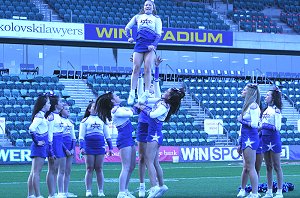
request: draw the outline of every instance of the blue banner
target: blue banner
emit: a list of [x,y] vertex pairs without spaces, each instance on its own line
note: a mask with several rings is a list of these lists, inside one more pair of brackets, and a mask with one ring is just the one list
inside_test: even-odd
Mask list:
[[[191,147],[180,147],[179,157],[179,161],[182,162],[193,162],[212,161],[241,161],[242,157],[237,153],[237,147],[193,147],[189,146]],[[281,159],[286,160],[300,160],[299,145],[295,146],[289,146],[283,145],[282,148]],[[293,158],[291,158],[291,153],[293,153]]]
[[[197,46],[198,45],[227,46],[233,46],[233,32],[227,31],[202,30],[194,29],[167,28],[163,28],[162,36],[159,43],[169,44],[174,45],[182,45],[180,44]],[[106,25],[88,24],[84,24],[85,40],[88,41],[107,41],[111,42],[113,41],[118,42],[122,41],[127,42],[127,39],[125,35],[125,29],[124,31],[125,26],[115,25]],[[135,39],[137,33],[137,29],[133,28],[131,33]]]
[[31,152],[30,147],[5,147],[7,148],[3,147],[0,150],[0,164],[18,164],[31,163],[32,159],[30,157]]
[[300,146],[298,145],[290,145],[289,148],[289,159],[292,160],[300,160]]
[[[238,155],[237,151],[237,147],[232,146],[228,147],[216,147],[186,146],[182,147],[178,146],[161,146],[160,149],[160,161],[173,161],[186,162],[192,162],[215,161],[242,161],[242,157]],[[1,147],[0,152],[0,164],[26,164],[31,163],[30,152],[31,154],[30,147]],[[300,160],[300,145],[283,145],[282,147],[281,160]],[[76,163],[83,163],[77,159],[76,159]],[[115,159],[109,160],[112,162],[116,162]],[[79,152],[79,148],[77,148],[77,153]],[[115,156],[118,158],[120,156]]]

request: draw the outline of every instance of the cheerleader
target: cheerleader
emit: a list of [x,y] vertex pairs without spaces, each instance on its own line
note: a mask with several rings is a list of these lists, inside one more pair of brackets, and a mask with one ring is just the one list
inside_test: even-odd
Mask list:
[[76,139],[73,122],[69,119],[70,112],[69,110],[69,106],[66,104],[64,104],[62,109],[60,113],[61,118],[62,116],[63,130],[63,148],[66,155],[66,162],[65,173],[63,176],[63,191],[65,196],[68,197],[78,197],[75,194],[68,192],[69,186],[70,176],[73,159],[75,151],[76,141]]
[[105,139],[109,148],[108,155],[112,156],[112,149],[113,149],[110,135],[108,132],[108,127],[105,122],[110,119],[111,121],[111,114],[99,114],[99,117],[95,109],[95,102],[91,102],[88,106],[85,112],[84,117],[80,124],[79,134],[80,150],[82,155],[85,155],[86,171],[85,177],[86,193],[86,197],[92,197],[92,187],[93,171],[95,170],[96,174],[98,189],[98,196],[100,197],[105,196],[103,190],[104,177],[103,172],[104,157],[106,152],[105,145]]
[[[138,117],[137,136],[138,145],[139,163],[138,165],[139,169],[139,178],[140,182],[139,191],[139,197],[145,197],[145,174],[146,168],[145,157],[145,153],[147,144],[147,140],[146,140],[148,133],[148,117],[145,113],[141,112]],[[150,103],[148,102],[150,98],[156,98],[156,100],[161,97],[161,92],[159,84],[159,65],[162,61],[161,57],[158,56],[155,61],[155,68],[154,81],[152,85],[150,87],[150,94],[147,105],[152,107]],[[138,95],[141,96],[144,92],[144,83],[141,74],[138,80]]]
[[[259,131],[259,145],[256,151],[255,169],[257,173],[258,177],[258,182],[260,178],[260,172],[263,160],[262,145],[262,138],[261,131]],[[241,176],[241,189],[244,189],[240,192],[244,193],[237,196],[240,197],[246,195],[244,191],[246,187],[248,179],[248,175],[249,176],[245,169],[243,169]],[[239,145],[237,149],[238,154],[241,156],[242,156],[242,151],[241,149],[242,145]],[[241,135],[241,133],[239,130],[239,135]],[[241,143],[241,141],[237,141],[240,143]],[[260,105],[260,109],[262,109],[261,107]],[[262,117],[262,113],[261,111],[261,115]],[[245,163],[244,161],[242,162]],[[244,160],[244,158],[242,159]],[[260,126],[260,123],[259,124]]]
[[45,159],[48,155],[47,151],[48,149],[48,122],[45,116],[45,112],[49,111],[50,107],[50,101],[48,95],[42,95],[37,98],[34,106],[32,116],[32,122],[29,128],[30,133],[33,141],[30,148],[31,152],[32,164],[31,171],[28,178],[28,198],[43,198],[40,193],[40,173],[42,169]]
[[135,143],[132,136],[133,128],[129,119],[129,118],[133,116],[133,110],[124,107],[120,107],[121,99],[116,95],[111,92],[104,94],[97,99],[96,104],[98,113],[103,114],[111,114],[112,118],[113,125],[115,125],[118,131],[118,135],[116,143],[119,150],[120,150],[120,154],[122,165],[122,169],[119,178],[119,192],[117,198],[123,198],[134,197],[128,190],[128,188],[130,177],[135,167],[136,160],[136,156]]
[[241,152],[242,150],[243,160],[243,169],[241,177],[242,187],[237,196],[238,197],[242,197],[246,196],[245,188],[244,190],[243,185],[246,179],[249,175],[252,188],[252,192],[250,197],[257,198],[259,197],[258,192],[258,177],[257,173],[255,169],[256,155],[256,150],[258,149],[259,145],[258,125],[260,116],[260,110],[259,106],[260,102],[260,95],[258,87],[256,84],[248,84],[242,91],[241,96],[245,99],[241,115],[236,119],[242,124],[241,129],[241,136],[239,142]]
[[[49,122],[49,151],[48,170],[46,178],[49,192],[49,197],[65,197],[63,193],[63,176],[65,172],[66,161],[65,158],[66,156],[63,149],[63,125],[61,117],[59,114],[62,110],[62,106],[61,97],[54,95],[49,95],[51,105],[50,110],[45,114]],[[56,187],[58,187],[58,193],[56,196]],[[58,176],[58,171],[60,173]]]
[[[135,107],[141,110],[149,116],[148,123],[148,134],[146,140],[147,140],[146,155],[146,163],[151,186],[148,198],[159,197],[163,195],[168,189],[163,180],[163,172],[161,167],[159,163],[159,148],[162,144],[163,138],[162,130],[162,126],[164,121],[169,121],[171,115],[176,113],[180,106],[181,100],[185,95],[184,89],[170,88],[163,94],[161,99],[156,102],[153,108],[147,106],[142,104],[136,104]],[[158,180],[158,185],[156,184]]]
[[145,1],[143,10],[139,14],[135,15],[125,27],[126,35],[128,39],[128,42],[132,43],[134,40],[130,33],[130,29],[135,25],[137,25],[137,32],[136,43],[134,48],[133,59],[133,70],[131,78],[131,88],[128,99],[128,104],[131,105],[134,103],[135,97],[135,91],[137,87],[137,83],[142,63],[144,62],[144,71],[145,87],[145,91],[143,95],[138,98],[138,103],[144,103],[149,96],[149,92],[151,81],[151,67],[153,64],[156,50],[162,31],[162,22],[157,13],[154,1],[149,0]]
[[275,170],[277,178],[277,185],[278,189],[274,197],[278,198],[283,198],[282,190],[283,186],[283,174],[281,166],[280,159],[282,149],[281,148],[282,144],[280,136],[281,120],[282,116],[281,114],[282,106],[281,93],[277,86],[274,90],[268,91],[265,100],[268,106],[266,110],[263,112],[261,129],[262,133],[262,142],[263,146],[262,150],[264,154],[264,158],[266,166],[267,174],[267,183],[268,189],[264,197],[265,198],[273,197],[273,192],[272,194],[273,186],[273,175],[272,171]]

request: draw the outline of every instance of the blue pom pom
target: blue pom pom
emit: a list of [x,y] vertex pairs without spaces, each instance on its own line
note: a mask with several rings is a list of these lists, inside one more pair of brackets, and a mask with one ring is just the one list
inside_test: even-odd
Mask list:
[[252,191],[252,187],[249,183],[248,186],[247,184],[245,190],[248,194],[249,193]]
[[294,189],[294,185],[291,183],[287,183],[287,188],[288,186],[289,191],[293,191]]

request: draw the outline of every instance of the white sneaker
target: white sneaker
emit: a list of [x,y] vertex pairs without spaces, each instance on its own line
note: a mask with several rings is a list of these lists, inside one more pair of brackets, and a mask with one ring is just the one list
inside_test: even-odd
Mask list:
[[272,198],[273,196],[273,194],[271,193],[267,193],[261,198]]
[[41,196],[36,197],[34,196],[31,198],[44,198],[44,197],[40,195]]
[[157,193],[155,197],[161,197],[168,189],[169,188],[165,185],[162,186],[158,188],[160,188],[158,193]]
[[259,198],[259,196],[256,192],[256,194],[253,194],[251,191],[250,194],[245,198]]
[[144,186],[140,186],[139,189],[139,197],[145,197],[145,187]]
[[156,196],[158,193],[160,189],[160,187],[158,186],[153,186],[155,187],[151,187],[149,191],[149,194],[147,198],[152,198],[156,197]]
[[35,195],[30,195],[26,198],[35,198]]
[[78,196],[72,193],[68,192],[64,194],[66,194],[66,197],[76,197]]
[[49,198],[57,198],[57,193],[55,193],[55,194],[51,196],[50,194],[48,197]]
[[129,96],[127,100],[128,105],[133,105],[133,104],[135,100],[135,92],[130,91]]
[[58,193],[56,197],[59,198],[67,198],[66,194],[64,193]]
[[237,195],[238,198],[241,198],[246,197],[246,191],[244,189],[240,189],[239,193]]
[[129,197],[128,197],[126,192],[119,192],[117,196],[117,198],[131,198]]
[[281,193],[275,193],[277,194],[273,197],[276,198],[283,198],[283,194]]
[[105,193],[104,195],[103,191],[98,191],[98,197],[105,197]]
[[87,190],[86,193],[86,197],[92,197],[93,196],[91,190]]
[[146,102],[149,96],[149,92],[148,95],[145,91],[138,99],[138,103],[143,104]]

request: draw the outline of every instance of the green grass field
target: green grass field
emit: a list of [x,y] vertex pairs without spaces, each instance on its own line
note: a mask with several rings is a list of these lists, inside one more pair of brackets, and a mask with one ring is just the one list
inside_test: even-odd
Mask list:
[[[199,197],[207,198],[236,197],[237,191],[240,184],[240,176],[242,168],[242,164],[238,162],[205,162],[201,163],[163,163],[162,166],[164,170],[165,182],[169,189],[169,190],[164,197],[183,197],[181,198],[188,197],[194,198]],[[0,168],[0,198],[23,198],[27,197],[27,179],[30,169],[30,165],[2,165]],[[295,187],[294,191],[283,194],[285,198],[300,198],[300,192],[298,188],[300,185],[300,167],[298,162],[283,162],[282,166],[284,173],[284,181],[293,183]],[[104,173],[105,177],[104,192],[107,197],[116,197],[118,192],[118,178],[121,166],[118,164],[105,163],[104,168]],[[84,183],[85,167],[84,165],[73,165],[70,186],[70,191],[78,195],[78,197],[85,197],[85,187]],[[41,177],[41,190],[44,197],[48,196],[47,188],[45,181],[47,169],[47,165],[45,164]],[[136,190],[139,184],[137,172],[137,168],[136,166],[129,188],[130,191],[136,191],[134,195],[138,196]],[[265,166],[262,166],[260,182],[266,182],[265,171]],[[93,194],[97,195],[96,182],[94,178],[93,185]],[[149,187],[147,182],[147,187]]]

